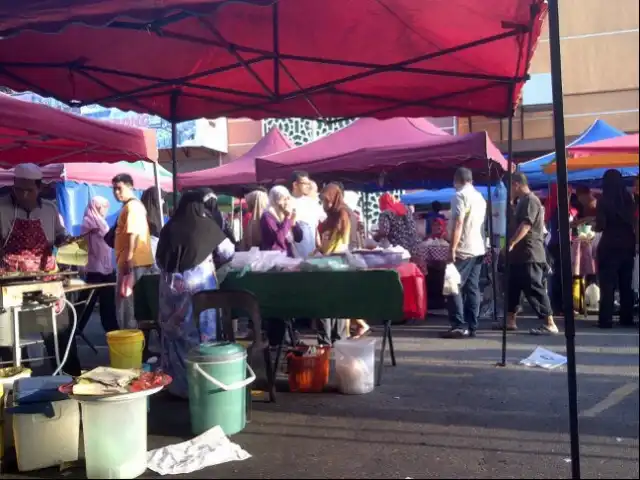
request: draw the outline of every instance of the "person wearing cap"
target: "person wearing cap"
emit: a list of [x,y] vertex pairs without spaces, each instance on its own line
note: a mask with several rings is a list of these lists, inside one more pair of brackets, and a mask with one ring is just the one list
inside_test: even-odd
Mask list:
[[[26,163],[15,166],[13,188],[10,194],[0,198],[0,274],[17,273],[55,272],[57,268],[53,248],[64,245],[74,240],[66,231],[60,220],[60,215],[55,204],[40,197],[42,182],[42,173],[39,167],[33,164]],[[56,305],[57,325],[62,330],[59,334],[60,344],[64,350],[68,340],[68,320],[63,302],[64,294],[61,288],[60,300]],[[72,375],[81,374],[74,341],[64,371]],[[53,333],[43,334],[45,345],[51,357],[55,354]],[[39,324],[40,312],[21,312],[22,317],[33,315],[37,317],[34,323]],[[43,329],[51,328],[43,324]],[[63,328],[66,322],[67,328]]]

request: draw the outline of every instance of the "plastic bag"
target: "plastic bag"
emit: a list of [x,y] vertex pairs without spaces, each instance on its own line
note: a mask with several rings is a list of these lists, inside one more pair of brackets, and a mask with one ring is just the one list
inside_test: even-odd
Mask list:
[[461,282],[461,277],[453,262],[446,265],[444,277],[443,288],[443,296],[447,296],[456,295],[459,293],[459,286]]
[[600,289],[598,285],[592,283],[585,289],[584,298],[584,307],[587,312],[595,312],[599,310],[600,293]]
[[345,253],[345,259],[349,267],[358,270],[366,270],[368,267],[367,262],[364,260],[363,255],[357,254],[353,254],[347,250]]
[[120,287],[119,292],[120,296],[124,298],[131,296],[133,293],[134,282],[135,283],[133,274],[129,273],[123,277],[120,283]]

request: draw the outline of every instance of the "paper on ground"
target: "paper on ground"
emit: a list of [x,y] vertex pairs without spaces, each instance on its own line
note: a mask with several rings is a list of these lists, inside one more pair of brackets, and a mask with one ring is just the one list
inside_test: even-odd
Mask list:
[[216,426],[201,435],[183,443],[168,446],[148,452],[148,468],[161,475],[188,474],[209,467],[232,461],[240,461],[252,457],[238,445],[230,441],[225,435],[220,427]]
[[540,367],[546,369],[554,369],[567,363],[567,358],[563,356],[539,346],[538,346],[528,357],[520,361],[520,364],[531,367]]

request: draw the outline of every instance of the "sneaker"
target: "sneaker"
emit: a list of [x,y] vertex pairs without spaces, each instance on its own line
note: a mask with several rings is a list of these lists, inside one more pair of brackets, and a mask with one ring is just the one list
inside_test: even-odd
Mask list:
[[453,328],[441,334],[442,338],[453,339],[464,338],[469,336],[469,330],[462,328]]

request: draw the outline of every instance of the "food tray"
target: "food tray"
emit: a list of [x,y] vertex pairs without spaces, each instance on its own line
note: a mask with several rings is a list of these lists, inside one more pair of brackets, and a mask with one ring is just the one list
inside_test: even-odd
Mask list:
[[59,391],[69,396],[69,398],[80,401],[89,402],[118,402],[131,400],[151,395],[157,393],[172,382],[172,377],[165,373],[155,372],[156,374],[160,374],[162,377],[162,381],[161,385],[151,388],[134,392],[121,393],[102,395],[73,395],[73,389],[74,383],[65,384],[59,387]]

